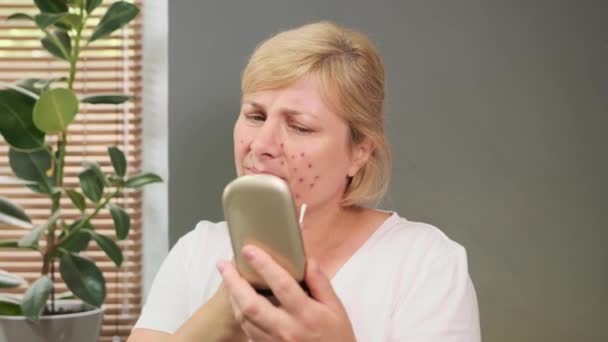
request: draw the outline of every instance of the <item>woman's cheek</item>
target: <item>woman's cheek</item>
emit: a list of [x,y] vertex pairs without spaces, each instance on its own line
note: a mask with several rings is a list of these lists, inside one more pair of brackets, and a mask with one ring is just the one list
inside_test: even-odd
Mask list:
[[298,206],[303,203],[307,202],[309,197],[314,191],[320,179],[320,175],[316,174],[315,164],[313,160],[307,156],[306,151],[286,151],[287,162],[289,169],[289,184],[296,202]]
[[237,165],[237,171],[239,172],[239,176],[242,176],[244,173],[244,165],[245,159],[247,156],[247,148],[248,144],[246,140],[242,138],[239,138],[239,139],[235,141],[235,161]]

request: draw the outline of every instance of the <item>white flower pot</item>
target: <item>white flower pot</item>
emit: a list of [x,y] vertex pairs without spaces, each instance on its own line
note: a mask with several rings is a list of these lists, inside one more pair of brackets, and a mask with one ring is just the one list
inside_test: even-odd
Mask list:
[[99,308],[95,308],[76,300],[58,300],[55,305],[58,310],[65,309],[70,310],[74,309],[81,310],[86,310],[81,312],[64,314],[58,314],[50,316],[43,316],[37,321],[31,321],[22,316],[0,316],[0,342],[92,342],[96,342],[99,336],[103,315],[103,310]]

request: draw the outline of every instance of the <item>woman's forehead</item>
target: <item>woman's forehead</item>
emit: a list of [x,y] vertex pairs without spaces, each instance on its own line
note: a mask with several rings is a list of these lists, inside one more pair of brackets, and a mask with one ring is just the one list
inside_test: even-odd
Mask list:
[[279,107],[285,110],[293,111],[295,115],[299,113],[320,114],[327,112],[331,112],[327,105],[320,94],[320,88],[317,81],[310,79],[302,79],[285,88],[270,90],[265,90],[248,93],[243,95],[242,100],[242,105],[247,105],[266,110],[274,109]]

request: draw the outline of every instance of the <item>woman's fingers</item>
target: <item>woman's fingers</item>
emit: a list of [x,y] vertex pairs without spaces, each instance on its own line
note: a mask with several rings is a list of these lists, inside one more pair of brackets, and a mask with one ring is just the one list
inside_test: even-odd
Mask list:
[[278,341],[297,340],[303,337],[313,337],[320,339],[324,337],[328,340],[337,341],[353,341],[354,337],[351,325],[345,310],[327,278],[313,259],[308,262],[306,279],[314,299],[308,297],[293,278],[265,252],[253,246],[246,246],[243,250],[244,255],[255,271],[264,279],[282,305],[276,308],[265,298],[259,295],[246,280],[241,277],[234,266],[225,262],[218,264],[226,287],[230,295],[231,303],[236,319],[252,341]]
[[312,297],[316,300],[333,308],[343,308],[342,304],[334,290],[328,277],[324,274],[319,265],[314,259],[309,259],[307,263],[306,278],[306,282],[310,289]]
[[249,321],[245,321],[241,326],[243,330],[252,342],[273,341],[272,335],[267,331]]
[[283,323],[284,317],[283,312],[275,307],[265,298],[257,294],[248,282],[241,277],[233,265],[221,260],[218,264],[218,269],[222,275],[225,285],[228,290],[236,320],[242,324],[248,321],[257,326],[263,331],[271,331],[271,328]]
[[247,261],[251,266],[264,280],[280,303],[282,308],[289,312],[293,313],[304,308],[310,299],[293,277],[284,269],[269,255],[261,249],[251,245],[248,245],[243,248],[243,254]]

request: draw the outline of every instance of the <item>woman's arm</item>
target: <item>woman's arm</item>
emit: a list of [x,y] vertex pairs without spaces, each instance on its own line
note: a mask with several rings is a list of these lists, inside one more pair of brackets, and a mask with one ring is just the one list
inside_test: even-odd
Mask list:
[[173,334],[169,334],[164,332],[142,328],[135,328],[127,342],[156,342],[201,341],[217,342],[230,341],[246,341],[246,337],[239,325],[234,318],[227,293],[226,288],[222,285],[210,300],[202,306]]
[[176,341],[236,341],[247,341],[246,337],[233,315],[227,291],[223,285],[222,285],[211,299],[194,313],[191,318],[182,325],[174,335]]
[[[128,341],[132,342],[197,341],[240,341],[239,337],[242,333],[239,327],[235,322],[227,292],[222,284],[211,297],[201,304],[192,302],[194,295],[203,284],[195,272],[203,272],[207,278],[217,276],[214,265],[203,265],[197,262],[202,256],[194,252],[200,249],[210,252],[203,257],[211,260],[216,257],[213,249],[205,243],[212,245],[218,236],[210,235],[214,229],[197,229],[183,237],[175,244],[161,266],[151,286],[146,303]],[[190,311],[193,304],[198,307],[193,313]]]
[[147,342],[145,341],[154,342],[167,342],[174,341],[174,336],[170,334],[162,332],[149,329],[141,328],[135,328],[132,332],[127,341],[128,342]]

